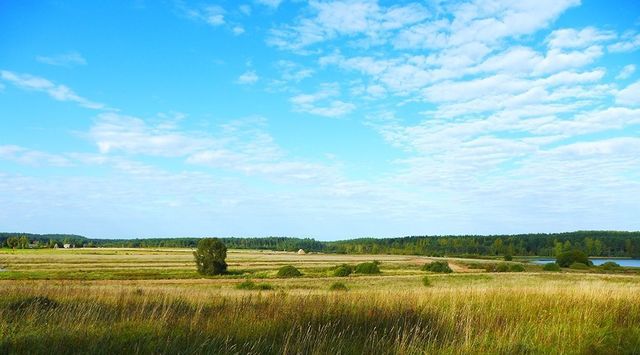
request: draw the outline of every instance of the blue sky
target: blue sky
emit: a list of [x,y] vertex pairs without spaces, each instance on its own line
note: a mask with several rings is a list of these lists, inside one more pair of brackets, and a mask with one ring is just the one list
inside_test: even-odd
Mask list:
[[58,1],[0,1],[0,231],[76,233],[96,237],[203,236],[308,236],[326,240],[366,236],[393,236],[435,234],[544,232],[589,229],[640,230],[640,3],[636,1],[555,0],[437,1],[301,1],[271,0],[202,2],[137,0],[116,2]]

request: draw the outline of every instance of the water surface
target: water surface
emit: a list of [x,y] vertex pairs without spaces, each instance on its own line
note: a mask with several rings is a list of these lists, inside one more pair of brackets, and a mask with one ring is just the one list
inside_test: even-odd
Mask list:
[[[604,258],[590,258],[593,264],[597,266],[609,261],[615,262],[621,266],[628,267],[640,267],[640,259],[626,259]],[[555,259],[548,258],[536,259],[531,262],[538,264],[544,264],[548,263],[555,262]]]

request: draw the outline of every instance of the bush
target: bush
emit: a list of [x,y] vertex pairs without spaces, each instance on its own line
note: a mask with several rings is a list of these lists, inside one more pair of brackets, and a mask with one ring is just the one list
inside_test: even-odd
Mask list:
[[422,279],[422,281],[423,285],[427,287],[431,286],[431,282],[428,276],[424,276]]
[[592,265],[588,258],[586,254],[579,250],[570,250],[572,251],[563,252],[558,254],[556,262],[562,267],[568,267],[574,263],[580,263],[584,264],[588,266]]
[[609,261],[604,263],[599,267],[603,270],[611,271],[612,270],[620,269],[621,267],[618,263],[611,261]]
[[339,266],[338,266],[334,269],[333,274],[333,276],[340,277],[345,277],[350,275],[353,271],[352,267],[348,265],[344,264]]
[[367,263],[362,263],[357,265],[355,269],[355,272],[359,274],[379,274],[380,270],[377,263],[375,262],[365,262]]
[[510,271],[513,272],[524,272],[525,270],[524,266],[521,264],[514,264],[510,266]]
[[504,256],[504,260],[507,261],[512,261],[513,258],[512,255],[507,254],[507,255]]
[[329,290],[334,291],[348,291],[348,289],[346,285],[344,283],[340,282],[336,282],[330,285]]
[[247,290],[269,290],[273,289],[272,285],[271,285],[267,283],[261,283],[257,284],[252,281],[247,279],[248,280],[243,281],[243,282],[236,285],[236,289]]
[[510,269],[508,264],[504,263],[500,263],[496,265],[494,269],[495,272],[508,272],[509,270]]
[[559,271],[561,270],[559,265],[557,263],[553,262],[554,263],[548,263],[543,266],[543,270],[546,271]]
[[435,261],[435,262],[424,264],[421,269],[424,271],[428,271],[438,273],[450,273],[453,271],[452,270],[449,266],[448,262],[444,261]]
[[589,266],[586,264],[578,262],[573,262],[569,267],[572,269],[582,270],[589,269]]
[[227,265],[225,261],[227,252],[226,246],[219,240],[215,238],[204,238],[199,240],[196,251],[194,253],[195,260],[198,272],[204,275],[219,275],[225,273],[227,269]]
[[277,277],[282,278],[286,278],[297,277],[302,276],[302,274],[298,269],[293,266],[289,265],[287,265],[282,267],[278,270]]

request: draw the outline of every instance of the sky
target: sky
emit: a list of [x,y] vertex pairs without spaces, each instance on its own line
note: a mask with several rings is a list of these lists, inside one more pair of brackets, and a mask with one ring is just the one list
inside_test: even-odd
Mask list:
[[104,238],[194,236],[295,236],[330,240],[369,236],[384,237],[412,235],[553,232],[593,229],[640,230],[640,5],[637,0],[604,0],[338,1],[251,0],[241,1],[29,1],[0,0],[0,230],[9,232],[72,233]]

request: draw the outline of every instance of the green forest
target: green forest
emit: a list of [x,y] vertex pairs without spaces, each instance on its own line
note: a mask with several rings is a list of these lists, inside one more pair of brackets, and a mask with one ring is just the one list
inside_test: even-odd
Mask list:
[[[436,256],[497,256],[502,255],[525,256],[554,256],[563,251],[578,249],[590,256],[615,257],[640,257],[640,232],[604,231],[579,231],[566,233],[499,235],[421,236],[413,236],[397,238],[364,238],[335,241],[319,241],[309,238],[273,237],[251,238],[221,238],[229,249],[254,249],[295,251],[299,249],[315,252],[353,254],[406,254]],[[0,233],[0,242],[3,247],[19,248],[36,247],[53,247],[56,243],[61,248],[65,243],[76,247],[195,247],[199,238],[152,238],[130,239],[93,239],[77,235],[53,234]]]

